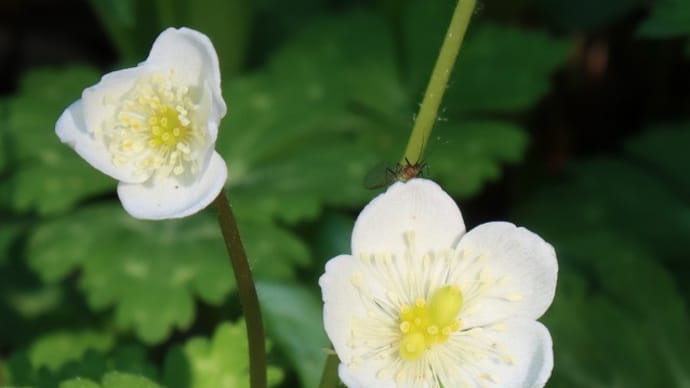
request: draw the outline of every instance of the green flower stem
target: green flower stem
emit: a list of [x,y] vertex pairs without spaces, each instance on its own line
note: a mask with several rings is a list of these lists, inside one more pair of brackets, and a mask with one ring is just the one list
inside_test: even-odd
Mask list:
[[328,354],[326,361],[319,386],[319,388],[339,388],[339,383],[338,370],[339,360],[336,354]]
[[420,161],[437,116],[438,109],[447,86],[448,80],[464,38],[470,19],[474,9],[476,0],[459,0],[454,12],[436,63],[413,127],[401,164],[409,162],[415,163]]
[[250,388],[267,388],[267,371],[264,328],[259,303],[255,286],[235,219],[228,199],[223,189],[214,201],[218,214],[219,223],[234,272],[241,306],[244,313],[248,339],[250,363]]

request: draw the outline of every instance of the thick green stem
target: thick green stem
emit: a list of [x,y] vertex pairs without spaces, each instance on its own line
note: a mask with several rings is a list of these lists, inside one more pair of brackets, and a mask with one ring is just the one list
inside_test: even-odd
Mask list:
[[327,357],[319,386],[319,388],[338,388],[339,386],[338,368],[339,362],[337,355],[333,354],[329,354]]
[[437,113],[458,53],[462,44],[470,19],[474,9],[476,0],[459,0],[454,12],[436,63],[413,127],[404,156],[401,161],[402,165],[408,161],[415,163],[420,161],[432,129],[437,117]]
[[252,275],[240,237],[237,225],[228,199],[223,189],[214,201],[218,214],[219,222],[233,269],[241,306],[244,313],[248,339],[250,363],[250,388],[267,388],[265,339],[263,322],[256,290]]

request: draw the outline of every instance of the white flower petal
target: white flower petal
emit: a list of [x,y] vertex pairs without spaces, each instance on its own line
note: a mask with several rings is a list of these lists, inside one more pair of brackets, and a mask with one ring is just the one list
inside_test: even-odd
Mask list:
[[73,148],[80,156],[93,166],[102,172],[120,181],[132,183],[144,182],[148,177],[138,173],[129,166],[116,167],[112,162],[112,157],[102,141],[96,140],[92,132],[87,126],[85,122],[82,100],[77,100],[65,110],[59,118],[56,124],[56,133],[62,142],[67,144]]
[[356,370],[352,370],[344,364],[340,364],[338,369],[339,377],[343,384],[349,388],[368,388],[372,387],[381,388],[397,388],[394,379],[380,379],[376,377],[377,372],[381,367],[380,362],[374,360],[369,363],[359,366]]
[[112,72],[104,75],[98,83],[85,89],[82,94],[85,130],[91,134],[96,134],[112,123],[105,122],[114,118],[117,108],[115,103],[119,100],[132,89],[139,78],[152,70],[143,66],[125,69]]
[[457,248],[462,260],[472,262],[462,271],[458,271],[458,282],[465,298],[461,319],[466,328],[488,324],[515,317],[533,319],[540,317],[550,305],[554,297],[558,267],[554,248],[537,235],[524,228],[505,222],[490,222],[476,227],[463,236]]
[[352,234],[352,252],[355,257],[361,254],[382,253],[391,253],[401,256],[406,248],[404,236],[408,232],[414,232],[416,251],[420,256],[430,251],[452,248],[465,231],[463,219],[459,209],[453,199],[434,182],[424,179],[413,179],[406,182],[398,182],[389,187],[387,191],[374,199],[363,209],[356,222]]
[[[207,36],[197,31],[187,28],[174,29],[169,27],[158,36],[145,63],[155,68],[171,68],[175,70],[175,77],[183,85],[199,85],[201,89],[208,88],[210,92],[210,101],[201,103],[202,105],[209,104],[208,128],[211,142],[215,142],[217,135],[217,131],[220,120],[226,113],[226,106],[221,93],[221,81],[218,58],[215,49]],[[206,91],[198,90],[204,96]]]
[[185,217],[201,210],[213,201],[222,188],[227,177],[227,168],[223,159],[214,151],[207,166],[191,185],[182,185],[177,179],[171,177],[153,184],[149,181],[143,184],[130,184],[121,182],[118,186],[118,194],[125,210],[134,217],[144,219],[160,219]]
[[518,319],[502,322],[500,330],[484,329],[477,336],[482,337],[487,344],[495,344],[493,348],[497,353],[479,360],[470,368],[480,373],[476,380],[482,381],[482,387],[519,388],[538,388],[543,387],[550,376],[553,368],[553,358],[552,339],[547,329],[540,323],[536,321]]
[[340,255],[328,261],[326,265],[326,271],[319,279],[324,305],[323,315],[325,330],[341,360],[349,360],[352,355],[351,349],[348,345],[351,317],[355,314],[366,314],[366,310],[358,297],[358,293],[352,282],[352,276],[357,267],[357,261],[349,255]]

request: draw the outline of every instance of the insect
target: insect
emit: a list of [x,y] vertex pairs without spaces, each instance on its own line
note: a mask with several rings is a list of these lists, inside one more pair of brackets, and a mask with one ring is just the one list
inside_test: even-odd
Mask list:
[[398,163],[394,166],[387,166],[384,164],[379,164],[369,171],[365,177],[364,186],[368,189],[377,189],[388,186],[397,181],[405,181],[419,176],[423,176],[426,169],[428,169],[428,164],[423,161],[418,161],[414,163],[410,162],[406,157],[404,163]]

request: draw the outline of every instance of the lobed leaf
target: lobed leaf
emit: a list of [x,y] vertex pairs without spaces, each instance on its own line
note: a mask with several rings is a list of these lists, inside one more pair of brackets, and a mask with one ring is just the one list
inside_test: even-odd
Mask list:
[[83,199],[113,190],[115,182],[86,163],[68,146],[61,143],[55,133],[55,122],[64,109],[79,98],[83,89],[97,82],[97,74],[94,69],[81,67],[71,67],[63,69],[46,69],[30,71],[22,81],[19,93],[8,101],[8,131],[6,141],[13,146],[8,154],[19,163],[7,180],[0,182],[9,191],[11,204],[14,209],[24,212],[34,210],[42,214],[55,214],[69,209]]
[[[187,328],[192,323],[195,313],[195,297],[218,306],[234,287],[234,279],[216,221],[208,213],[177,221],[151,222],[136,220],[128,216],[117,205],[100,205],[90,207],[40,225],[30,239],[28,255],[31,267],[44,281],[53,282],[60,280],[79,267],[81,271],[80,285],[91,307],[97,310],[115,307],[115,325],[124,329],[133,329],[143,341],[156,344],[166,339],[175,328]],[[307,263],[308,253],[304,245],[286,231],[268,223],[241,223],[241,231],[252,266],[258,278],[283,279],[293,277],[295,266]]]
[[[249,369],[248,348],[245,328],[243,322],[232,324],[227,322],[218,325],[211,340],[198,337],[188,340],[184,345],[173,348],[168,354],[165,360],[164,375],[163,380],[168,387],[175,388],[234,388],[249,387]],[[283,372],[276,367],[268,366],[268,385],[275,386],[283,379]]]

